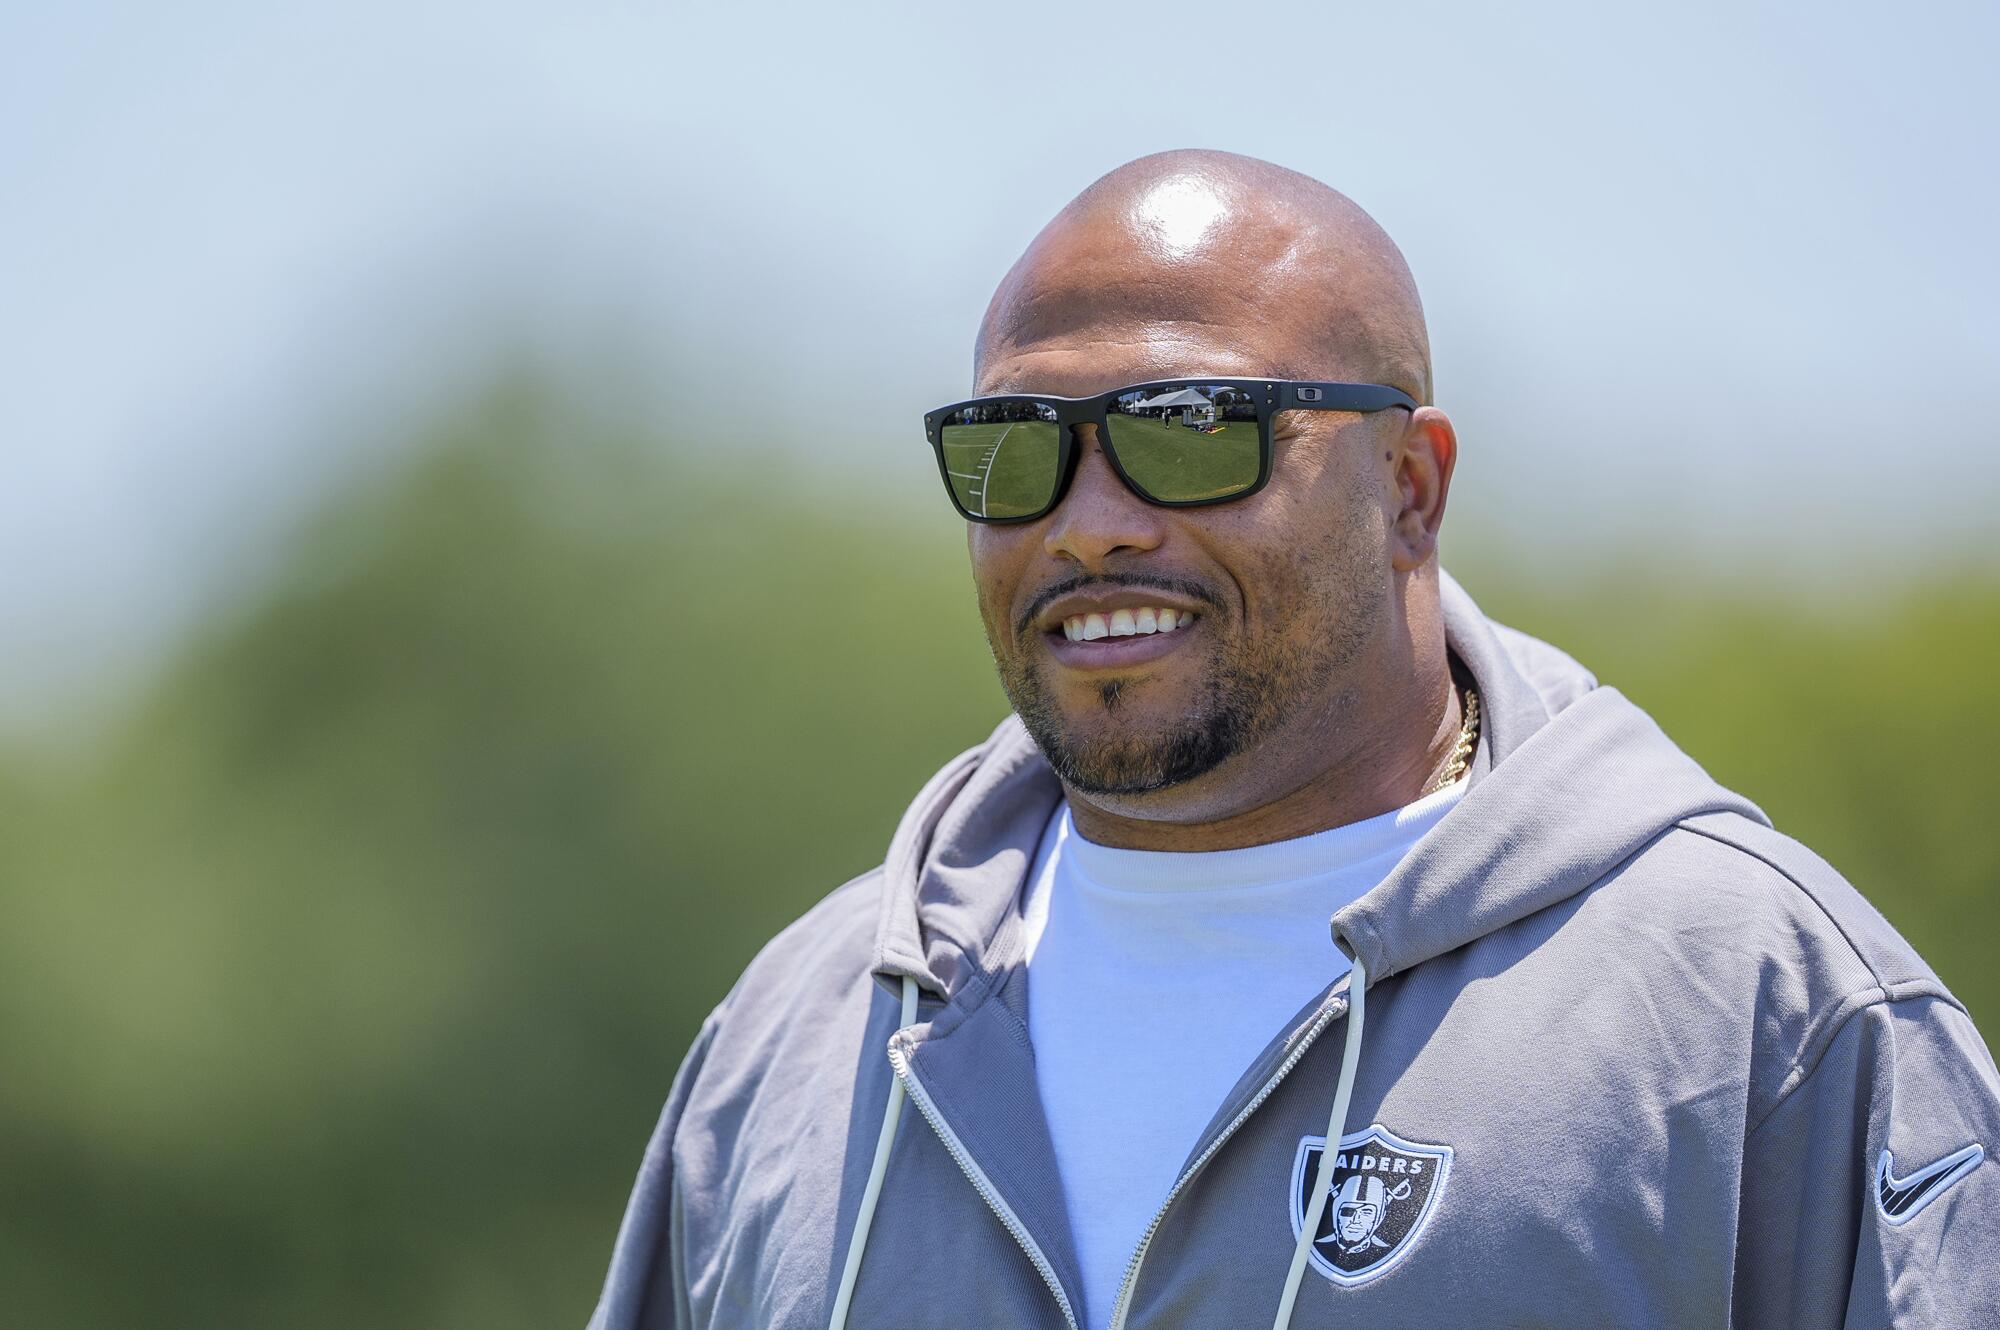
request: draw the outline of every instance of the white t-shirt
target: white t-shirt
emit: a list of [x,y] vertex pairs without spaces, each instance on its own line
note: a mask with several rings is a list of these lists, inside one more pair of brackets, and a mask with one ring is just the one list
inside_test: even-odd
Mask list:
[[1464,779],[1396,811],[1305,837],[1241,849],[1195,853],[1120,850],[1088,842],[1076,831],[1065,802],[1052,817],[1028,881],[1026,901],[1029,1026],[1040,1089],[1082,1268],[1087,1330],[1107,1326],[1126,1265],[1205,1127],[1251,1062],[1292,1016],[1350,967],[1330,936],[1329,916],[1376,885],[1463,794]]

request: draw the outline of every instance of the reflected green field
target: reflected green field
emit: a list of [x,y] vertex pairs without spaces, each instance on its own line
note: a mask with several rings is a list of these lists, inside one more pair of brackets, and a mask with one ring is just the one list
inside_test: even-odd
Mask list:
[[1114,415],[1108,423],[1114,447],[1127,472],[1148,489],[1171,485],[1177,497],[1192,499],[1217,496],[1240,490],[1255,478],[1258,465],[1258,432],[1255,420],[1220,422],[1212,433],[1202,433],[1181,423],[1178,418],[1167,421],[1136,415]]
[[951,426],[943,433],[943,448],[948,475],[961,502],[970,512],[993,517],[1018,517],[1046,506],[1058,458],[1059,425],[1038,421]]
[[[1114,415],[1108,425],[1121,464],[1142,486],[1188,498],[1214,497],[1240,490],[1255,478],[1258,464],[1258,433],[1255,421],[1230,421],[1205,433],[1180,423],[1142,416]],[[971,512],[996,517],[1021,516],[1038,510],[1048,503],[1050,479],[1057,461],[1058,426],[1039,422],[951,426],[943,432],[943,449],[947,472],[961,502]]]

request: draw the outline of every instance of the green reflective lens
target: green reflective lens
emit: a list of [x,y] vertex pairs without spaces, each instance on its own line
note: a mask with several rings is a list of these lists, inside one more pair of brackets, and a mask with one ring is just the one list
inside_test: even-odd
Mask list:
[[1121,394],[1113,400],[1107,414],[1112,447],[1125,474],[1147,497],[1164,502],[1189,502],[1227,498],[1255,487],[1261,466],[1256,404],[1249,390],[1192,380]]
[[984,404],[949,413],[941,426],[941,443],[948,483],[961,507],[970,514],[990,518],[1024,517],[1048,507],[1059,479],[1060,429],[1054,407],[1034,402],[1010,401]]

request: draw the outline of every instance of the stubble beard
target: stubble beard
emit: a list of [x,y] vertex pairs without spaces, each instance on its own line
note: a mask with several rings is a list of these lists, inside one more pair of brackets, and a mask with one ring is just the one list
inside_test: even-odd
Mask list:
[[1215,647],[1219,658],[1206,673],[1196,699],[1167,725],[1145,734],[1139,726],[1117,733],[1133,679],[1119,676],[1099,685],[1095,702],[1112,737],[1088,737],[1071,725],[1037,669],[1027,662],[1029,647],[993,654],[1001,683],[1016,713],[1059,778],[1077,793],[1101,796],[1136,795],[1159,792],[1201,777],[1270,737],[1305,699],[1324,697],[1363,648],[1380,607],[1376,597],[1362,592],[1332,610],[1326,629],[1301,640],[1237,640]]
[[1207,677],[1199,701],[1160,732],[1116,734],[1128,681],[1119,677],[1099,686],[1096,703],[1113,733],[1092,738],[1075,733],[1035,669],[1020,666],[1018,659],[1000,666],[1001,684],[1026,728],[1059,778],[1073,790],[1090,795],[1129,795],[1157,792],[1202,776],[1249,746],[1269,725],[1270,689],[1261,678],[1245,678],[1233,665],[1220,666]]

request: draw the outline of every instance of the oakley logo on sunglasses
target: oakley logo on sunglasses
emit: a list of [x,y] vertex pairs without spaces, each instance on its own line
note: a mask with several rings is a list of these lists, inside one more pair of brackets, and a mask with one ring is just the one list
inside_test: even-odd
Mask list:
[[1271,419],[1279,411],[1298,409],[1371,413],[1397,407],[1414,411],[1417,401],[1389,385],[1230,378],[1185,378],[1135,384],[1083,399],[1020,393],[971,399],[928,413],[924,421],[950,498],[962,517],[984,523],[1026,522],[1043,517],[1061,501],[1081,454],[1073,427],[1089,424],[1118,479],[1146,503],[1174,507],[1219,503],[1249,496],[1267,483],[1272,465]]

